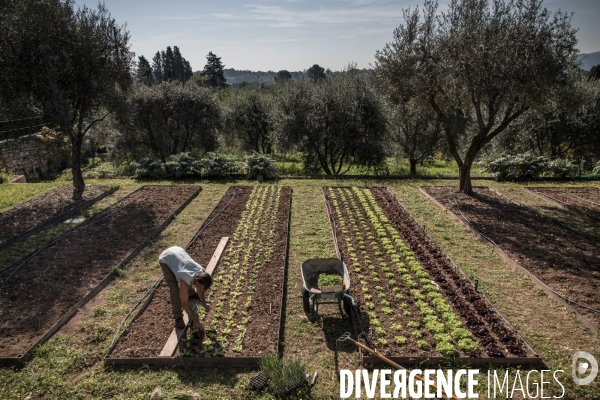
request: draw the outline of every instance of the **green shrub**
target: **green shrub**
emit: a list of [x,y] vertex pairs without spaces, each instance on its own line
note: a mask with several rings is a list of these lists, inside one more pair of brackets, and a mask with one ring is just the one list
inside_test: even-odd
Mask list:
[[4,172],[0,172],[0,184],[7,183],[9,179],[9,178],[8,174]]
[[547,168],[548,158],[541,156],[536,156],[530,153],[511,155],[505,155],[489,161],[482,162],[483,167],[482,172],[489,172],[492,177],[497,181],[510,180],[534,180],[538,179],[540,175]]
[[226,177],[232,174],[238,173],[239,169],[237,165],[235,165],[233,158],[227,157],[216,152],[211,152],[206,154],[205,158],[201,159],[200,162],[203,168],[202,177]]
[[556,160],[549,161],[544,172],[544,175],[556,178],[566,179],[576,177],[579,170],[577,165],[572,164],[569,160],[563,159],[554,159]]
[[592,174],[595,175],[600,175],[600,161],[598,161],[592,171]]
[[259,367],[269,382],[270,388],[276,397],[281,397],[294,387],[302,382],[306,380],[305,371],[305,367],[300,359],[293,359],[286,361],[279,358],[275,353],[271,355],[263,356],[259,361]]
[[130,165],[130,169],[133,173],[134,178],[138,179],[143,178],[160,179],[164,178],[166,174],[163,163],[161,161],[150,158],[145,158],[137,162],[132,162]]
[[263,179],[267,179],[272,177],[275,170],[275,160],[269,158],[267,155],[254,152],[254,153],[246,158],[245,162],[242,167],[247,173],[247,180],[256,179],[260,181]]
[[200,176],[203,167],[201,162],[196,158],[189,155],[189,153],[182,152],[182,153],[168,157],[167,162],[164,164],[166,171],[168,177],[173,177],[178,178],[186,176]]

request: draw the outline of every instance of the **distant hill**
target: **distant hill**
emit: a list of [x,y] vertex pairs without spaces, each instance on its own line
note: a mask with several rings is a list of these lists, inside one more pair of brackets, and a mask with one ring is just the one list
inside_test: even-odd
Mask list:
[[[270,71],[261,71],[239,70],[228,68],[223,70],[228,84],[231,85],[246,83],[262,83],[271,84],[275,82],[274,79],[278,72]],[[304,75],[302,71],[290,71],[293,80],[300,78]]]
[[594,66],[600,64],[600,51],[596,52],[590,53],[584,53],[578,54],[578,59],[583,62],[582,63],[582,68],[587,71],[588,71]]

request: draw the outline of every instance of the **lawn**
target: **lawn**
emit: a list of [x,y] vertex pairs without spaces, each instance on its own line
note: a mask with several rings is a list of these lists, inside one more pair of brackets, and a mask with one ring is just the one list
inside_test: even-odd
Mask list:
[[[470,278],[478,280],[480,289],[544,358],[549,369],[564,369],[563,380],[569,399],[600,398],[600,379],[587,386],[575,386],[570,378],[572,354],[582,349],[600,359],[600,338],[586,329],[566,310],[533,286],[530,280],[500,258],[489,245],[480,242],[450,214],[433,205],[417,189],[423,185],[458,185],[454,180],[300,180],[278,180],[277,185],[293,187],[285,315],[282,347],[284,358],[300,357],[310,373],[319,372],[317,384],[311,393],[315,399],[339,398],[339,380],[336,369],[355,369],[359,367],[358,353],[351,348],[336,349],[335,340],[351,328],[349,322],[341,320],[337,306],[324,306],[319,309],[320,318],[314,323],[308,322],[302,307],[300,265],[305,259],[335,256],[330,224],[326,217],[322,186],[388,186],[404,206]],[[163,232],[130,262],[125,271],[87,305],[46,344],[38,348],[36,356],[22,369],[0,368],[0,399],[42,398],[89,398],[146,399],[153,391],[156,398],[182,398],[198,396],[207,399],[272,398],[267,392],[256,394],[249,389],[249,381],[256,373],[256,369],[189,368],[105,367],[102,360],[123,317],[161,273],[156,261],[159,253],[170,245],[186,245],[231,185],[254,184],[244,181],[185,181],[181,184],[200,184],[203,190]],[[522,190],[523,184],[504,184],[487,181],[474,181],[474,185],[488,185],[526,206],[531,207],[591,237],[600,238],[598,226],[582,217],[578,217]],[[0,185],[0,209],[4,209],[66,182],[62,182],[20,185]],[[0,254],[0,265],[5,266],[45,241],[62,233],[58,228],[31,237],[11,252]],[[88,183],[119,184],[120,189],[87,212],[92,215],[145,183],[124,179],[95,181]],[[482,378],[477,391],[487,395],[487,386]],[[598,182],[584,184],[599,187]],[[169,184],[174,182],[152,182],[158,184]]]

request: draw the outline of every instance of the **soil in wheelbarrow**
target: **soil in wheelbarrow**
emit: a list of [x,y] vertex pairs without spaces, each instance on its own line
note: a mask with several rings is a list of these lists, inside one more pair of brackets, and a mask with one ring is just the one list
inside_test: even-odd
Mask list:
[[[424,234],[412,216],[400,205],[386,188],[327,188],[326,197],[331,206],[338,246],[348,267],[351,281],[352,294],[360,305],[362,327],[369,333],[372,345],[384,354],[394,357],[441,357],[448,354],[448,347],[454,348],[454,357],[532,357],[535,353],[522,342],[517,332],[507,325],[484,297],[477,293],[470,282],[445,255],[434,241]],[[435,334],[440,328],[428,322],[426,315],[435,316],[439,322],[445,323],[447,316],[442,314],[430,294],[442,295],[444,302],[450,309],[445,312],[459,318],[476,346],[467,350],[462,346],[453,329],[445,325],[441,336]],[[423,268],[419,271],[411,264],[416,262]],[[398,235],[398,241],[390,234],[395,230]],[[377,213],[381,213],[389,222],[384,221]]]
[[77,201],[73,200],[72,195],[72,186],[67,186],[55,189],[37,196],[6,211],[0,214],[0,244],[33,228],[50,219],[58,216],[68,211],[82,202],[90,200],[100,195],[105,189],[96,185],[91,186],[87,186],[82,199]]
[[[212,308],[208,314],[201,313],[204,329],[198,334],[188,329],[175,355],[198,357],[222,356],[233,357],[252,357],[276,351],[280,320],[289,210],[291,191],[290,187],[263,186],[259,187],[231,187],[206,221],[212,221],[188,247],[187,252],[202,265],[207,264],[223,236],[231,237],[214,274],[214,281],[207,296]],[[111,353],[110,358],[155,357],[159,355],[174,327],[168,291],[159,289],[149,306],[128,328]],[[161,334],[153,334],[154,329]],[[237,193],[233,200],[232,193]]]
[[585,188],[561,188],[557,187],[553,188],[544,187],[530,188],[529,189],[546,196],[553,200],[576,208],[591,216],[593,221],[600,223],[600,190],[591,187]]
[[[426,189],[428,193],[460,218],[465,218],[476,229],[492,240],[516,262],[529,271],[554,291],[570,300],[596,310],[600,310],[600,263],[600,246],[595,242],[554,221],[545,218],[525,207],[514,203],[490,189],[478,188],[474,194],[470,196],[458,193],[452,187],[431,187]],[[600,323],[600,315],[571,303],[573,308],[598,326]]]
[[22,355],[34,344],[55,324],[96,286],[132,251],[198,190],[198,186],[147,186],[125,197],[114,206],[103,211],[88,220],[70,234],[59,239],[24,262],[18,262],[0,273],[0,285],[4,285],[0,292],[0,357],[13,357]]

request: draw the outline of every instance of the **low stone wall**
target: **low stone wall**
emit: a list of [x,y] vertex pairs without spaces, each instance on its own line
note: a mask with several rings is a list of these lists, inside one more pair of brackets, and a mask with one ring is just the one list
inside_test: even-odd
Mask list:
[[39,178],[46,173],[57,171],[64,169],[69,165],[70,155],[70,147],[69,142],[59,135],[55,136],[47,133],[41,133],[23,136],[16,139],[11,139],[0,141],[0,163],[10,174],[25,175],[28,179],[35,178]]

